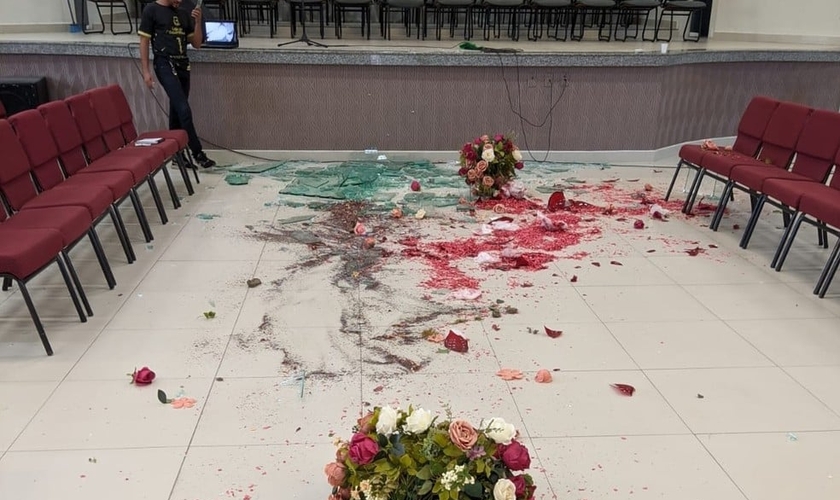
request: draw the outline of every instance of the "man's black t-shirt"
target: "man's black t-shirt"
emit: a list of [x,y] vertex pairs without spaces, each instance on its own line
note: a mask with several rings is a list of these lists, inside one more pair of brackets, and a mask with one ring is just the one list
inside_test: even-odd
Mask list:
[[145,6],[138,30],[139,35],[150,38],[155,60],[170,61],[175,69],[189,71],[190,67],[186,47],[189,39],[193,34],[195,28],[194,20],[187,10],[164,6],[156,2]]

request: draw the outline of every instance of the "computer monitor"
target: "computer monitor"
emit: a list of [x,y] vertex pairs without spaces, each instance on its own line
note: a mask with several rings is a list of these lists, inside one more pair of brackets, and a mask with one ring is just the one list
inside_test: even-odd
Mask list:
[[206,20],[204,23],[204,40],[203,45],[209,48],[236,48],[239,46],[237,26],[235,21],[225,20]]

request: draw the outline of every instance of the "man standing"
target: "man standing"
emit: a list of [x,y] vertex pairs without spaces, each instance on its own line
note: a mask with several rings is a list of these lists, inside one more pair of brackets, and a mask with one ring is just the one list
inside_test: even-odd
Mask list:
[[151,75],[149,52],[150,44],[154,55],[154,73],[170,100],[169,121],[169,129],[185,129],[189,138],[189,146],[197,163],[206,169],[216,165],[204,152],[194,125],[192,113],[188,99],[190,88],[190,65],[186,46],[188,42],[197,50],[203,41],[202,16],[200,9],[194,8],[190,14],[181,9],[182,0],[158,0],[145,6],[138,31],[140,38],[140,51],[143,76],[145,83],[150,89],[155,86]]

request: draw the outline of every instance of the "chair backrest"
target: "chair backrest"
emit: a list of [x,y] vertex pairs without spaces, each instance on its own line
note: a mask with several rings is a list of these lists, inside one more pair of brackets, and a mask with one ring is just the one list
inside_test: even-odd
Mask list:
[[42,115],[36,109],[31,109],[16,114],[9,119],[28,158],[31,169],[39,186],[44,190],[51,189],[65,180],[58,161],[58,150],[52,136]]
[[768,97],[760,96],[756,96],[749,103],[742,116],[738,126],[737,135],[733,148],[734,151],[753,158],[758,152],[761,145],[761,139],[773,114],[779,105],[779,101]]
[[6,118],[6,111],[2,102],[1,100],[0,103],[0,119],[2,119]]
[[61,162],[67,175],[72,176],[87,165],[87,162],[83,148],[84,141],[67,104],[63,101],[52,101],[38,107],[38,110],[44,118],[56,144]]
[[110,92],[104,87],[100,87],[84,92],[89,96],[92,107],[98,119],[103,132],[103,138],[109,150],[114,151],[126,145],[125,139],[123,137],[121,126],[121,122]]
[[105,88],[110,92],[114,104],[120,119],[123,137],[127,143],[132,142],[139,136],[133,122],[133,114],[129,103],[122,89],[119,85],[112,85]]
[[31,176],[31,171],[28,158],[10,123],[6,120],[0,120],[0,151],[2,151],[2,161],[0,161],[0,190],[13,211],[17,211],[28,201],[38,195]]
[[762,137],[762,147],[758,156],[759,160],[774,166],[787,169],[794,155],[795,147],[807,120],[814,109],[799,104],[788,102],[781,102],[773,114]]
[[825,182],[840,148],[840,113],[824,110],[815,110],[808,119],[803,129],[796,146],[796,156],[793,164],[792,171],[805,176],[817,182]]
[[95,161],[104,156],[109,152],[103,139],[101,126],[97,117],[91,105],[89,96],[85,94],[79,94],[68,98],[65,101],[69,108],[84,142],[84,148],[90,160]]

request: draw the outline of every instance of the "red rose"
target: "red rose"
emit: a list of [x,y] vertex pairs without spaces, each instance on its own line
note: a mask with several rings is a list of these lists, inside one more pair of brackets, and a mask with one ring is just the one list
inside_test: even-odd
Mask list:
[[504,141],[504,136],[500,134],[496,134],[494,138],[495,142],[501,142],[503,139]]
[[147,367],[144,367],[139,370],[135,370],[133,374],[131,375],[132,379],[132,383],[136,385],[147,385],[151,384],[155,377],[155,373]]
[[520,169],[520,170],[524,168],[524,163],[522,162],[518,162],[514,165],[516,169]]
[[366,465],[372,462],[379,451],[379,447],[376,441],[365,435],[360,433],[357,433],[352,437],[349,448],[349,457],[356,465]]
[[525,475],[519,475],[510,478],[509,480],[515,485],[515,493],[517,500],[532,500],[536,489],[536,486],[532,484],[529,485]]
[[501,454],[503,463],[509,468],[514,471],[524,470],[530,468],[530,457],[527,448],[517,441],[512,441],[511,444],[506,446]]

